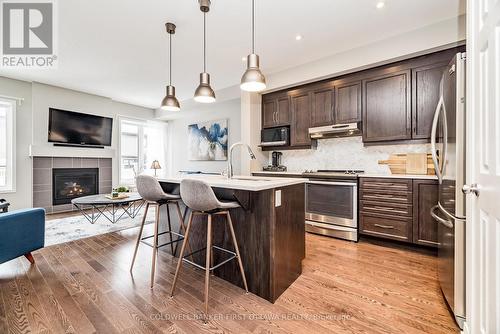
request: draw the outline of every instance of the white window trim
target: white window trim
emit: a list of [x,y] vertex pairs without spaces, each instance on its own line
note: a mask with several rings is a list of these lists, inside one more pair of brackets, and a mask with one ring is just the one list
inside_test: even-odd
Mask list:
[[[160,121],[143,119],[119,115],[118,118],[118,180],[118,184],[126,186],[132,186],[136,184],[130,184],[122,181],[122,170],[121,166],[122,158],[121,151],[122,153],[121,147],[122,121],[123,121],[142,126],[150,124],[156,124],[163,127],[166,132],[167,130],[167,123]],[[142,167],[143,147],[143,127],[140,127],[138,135],[139,137],[139,152],[138,150],[139,161],[138,165]],[[165,153],[164,155],[166,160],[167,154],[167,133],[165,133],[164,147]],[[136,171],[137,176],[145,171],[144,170],[140,170]],[[166,163],[162,164],[162,166],[167,164]],[[166,166],[163,167],[166,168]]]
[[10,121],[8,115],[7,120],[7,164],[6,168],[7,182],[6,186],[0,187],[0,193],[12,193],[16,192],[16,113],[17,101],[0,97],[0,103],[5,104],[10,104],[12,109],[11,108]]

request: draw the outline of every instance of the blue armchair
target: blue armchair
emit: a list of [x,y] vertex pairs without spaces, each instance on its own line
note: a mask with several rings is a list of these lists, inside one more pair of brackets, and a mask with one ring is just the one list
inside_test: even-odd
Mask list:
[[40,208],[33,209],[24,209],[0,214],[0,264],[23,255],[32,263],[34,263],[34,259],[31,252],[44,247],[45,229],[45,210]]

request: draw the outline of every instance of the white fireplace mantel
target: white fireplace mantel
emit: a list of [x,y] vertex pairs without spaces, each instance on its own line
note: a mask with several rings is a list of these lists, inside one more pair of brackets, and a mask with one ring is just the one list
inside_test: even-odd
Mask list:
[[92,148],[72,147],[54,146],[50,144],[45,145],[30,145],[29,150],[29,157],[70,157],[93,158],[114,158],[116,153],[115,149],[106,147],[102,149],[103,148]]

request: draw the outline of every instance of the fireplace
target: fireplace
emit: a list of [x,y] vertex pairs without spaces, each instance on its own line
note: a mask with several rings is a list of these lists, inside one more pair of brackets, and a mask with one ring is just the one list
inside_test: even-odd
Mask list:
[[52,205],[58,205],[71,203],[71,200],[75,198],[84,196],[98,194],[99,180],[99,168],[54,168],[52,171],[52,191]]

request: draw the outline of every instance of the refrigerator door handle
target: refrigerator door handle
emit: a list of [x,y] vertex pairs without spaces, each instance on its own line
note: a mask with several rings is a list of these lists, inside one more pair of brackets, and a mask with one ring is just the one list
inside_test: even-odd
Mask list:
[[436,145],[436,141],[437,127],[440,113],[443,103],[443,99],[442,95],[441,95],[438,103],[436,109],[433,120],[431,132],[431,150],[432,158],[437,177],[440,184],[442,183],[442,175],[439,161],[438,161]]
[[438,205],[436,205],[432,207],[430,211],[430,214],[435,220],[443,225],[448,228],[453,228],[453,223],[448,220],[442,218],[435,214],[435,211],[438,207]]

